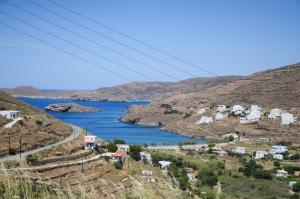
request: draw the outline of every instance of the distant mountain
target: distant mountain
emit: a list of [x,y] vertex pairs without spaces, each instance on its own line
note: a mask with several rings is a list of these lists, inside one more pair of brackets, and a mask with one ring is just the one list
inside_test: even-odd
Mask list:
[[1,89],[4,91],[13,96],[21,97],[34,97],[59,98],[67,98],[77,100],[91,100],[95,101],[102,100],[117,100],[144,99],[155,99],[164,96],[169,96],[180,93],[186,93],[190,92],[199,91],[218,85],[222,85],[240,78],[241,77],[235,76],[224,76],[222,77],[202,77],[190,79],[178,82],[134,82],[116,86],[97,89],[93,91],[51,91],[47,91],[39,90],[35,88],[26,86],[9,89]]
[[[215,107],[219,104],[223,104],[230,106],[237,104],[245,106],[249,108],[251,104],[257,104],[263,107],[264,111],[270,111],[271,108],[279,108],[290,112],[296,115],[300,116],[300,63],[291,65],[275,69],[263,71],[255,74],[222,84],[216,85],[200,91],[176,94],[168,97],[160,98],[151,102],[149,105],[143,107],[139,106],[134,107],[130,107],[128,115],[122,118],[122,121],[133,123],[154,123],[163,125],[165,129],[177,132],[201,136],[209,136],[213,137],[227,133],[238,131],[243,131],[252,136],[263,136],[272,133],[276,134],[275,139],[279,139],[294,140],[296,132],[300,133],[300,128],[298,123],[291,128],[278,125],[276,128],[267,122],[262,128],[261,124],[251,126],[247,126],[247,131],[245,126],[240,126],[238,121],[230,119],[220,122],[214,122],[213,124],[201,126],[195,122],[200,119],[196,114],[198,109],[206,107]],[[284,137],[280,132],[285,133]]]

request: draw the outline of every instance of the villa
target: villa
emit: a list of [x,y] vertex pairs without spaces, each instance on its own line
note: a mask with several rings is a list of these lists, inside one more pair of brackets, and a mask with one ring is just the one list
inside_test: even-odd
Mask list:
[[262,137],[258,139],[260,140],[258,141],[265,143],[265,142],[269,142],[270,140],[270,138]]
[[228,117],[228,114],[224,114],[219,112],[215,114],[215,120],[220,120],[224,119]]
[[232,136],[234,139],[238,139],[238,135],[235,133],[227,133],[229,134],[225,134],[223,137],[223,139],[227,137],[228,137]]
[[212,122],[213,122],[213,118],[212,117],[202,116],[198,122],[197,120],[197,124],[208,124]]
[[239,115],[243,113],[244,111],[244,107],[239,105],[235,105],[232,107],[232,111],[234,115]]
[[165,171],[167,171],[168,168],[171,163],[171,162],[163,160],[164,161],[159,161],[160,166],[161,164],[161,169]]
[[241,117],[240,119],[240,123],[243,124],[247,124],[254,123],[258,121],[259,121],[259,120],[261,116],[261,107],[260,107],[257,105],[252,105],[249,113],[249,110],[248,112],[249,114],[245,117]]
[[281,124],[286,125],[287,125],[291,124],[295,122],[295,118],[294,118],[293,114],[285,112],[281,114]]
[[264,151],[256,151],[255,153],[255,157],[253,158],[258,159],[260,159],[265,157],[266,154],[267,156],[268,152]]
[[227,111],[226,105],[219,105],[216,111],[220,113],[222,113],[226,111]]
[[289,150],[288,149],[287,146],[275,145],[276,146],[272,146],[271,151],[272,154],[280,154],[285,152]]
[[237,148],[233,149],[233,152],[236,153],[241,154],[245,154],[246,152],[246,151],[245,147],[235,147]]
[[85,136],[84,139],[85,150],[93,150],[97,144],[96,141],[97,136],[89,135],[90,136]]
[[274,158],[272,159],[283,160],[283,155],[281,154],[274,154],[273,157]]
[[140,161],[146,164],[152,164],[152,158],[150,153],[142,152],[140,152],[141,161],[140,159]]
[[288,172],[283,169],[281,170],[277,170],[277,173],[275,175],[278,177],[287,177],[288,176]]
[[21,117],[21,112],[19,111],[10,110],[6,110],[4,111],[0,111],[0,115],[1,115],[7,118],[8,119],[16,119],[20,117]]
[[118,150],[122,151],[126,153],[129,152],[130,148],[130,146],[126,144],[117,144]]
[[276,108],[272,109],[271,108],[270,114],[268,116],[269,119],[276,119],[281,116],[281,110]]

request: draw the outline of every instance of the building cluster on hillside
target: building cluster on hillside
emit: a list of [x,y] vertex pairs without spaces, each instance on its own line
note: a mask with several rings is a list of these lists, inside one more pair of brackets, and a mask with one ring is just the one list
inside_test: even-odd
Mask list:
[[[213,115],[212,116],[204,115],[203,114],[209,109],[207,108],[201,108],[197,111],[196,115],[197,115],[201,116],[199,120],[198,119],[197,124],[208,124],[213,122],[214,121],[222,120],[228,117],[229,114],[236,116],[234,117],[239,117],[241,125],[242,124],[248,124],[258,122],[263,115],[264,113],[259,105],[251,105],[250,109],[246,109],[242,106],[237,104],[232,106],[232,108],[229,108],[225,105],[218,105]],[[292,124],[296,121],[296,117],[291,113],[286,112],[276,108],[272,109],[271,108],[269,115],[268,114],[268,119],[281,119],[281,124],[283,125],[287,125]]]
[[0,115],[2,115],[2,116],[7,118],[8,119],[16,119],[20,117],[21,117],[21,113],[20,111],[10,110],[2,110],[4,111],[0,111]]

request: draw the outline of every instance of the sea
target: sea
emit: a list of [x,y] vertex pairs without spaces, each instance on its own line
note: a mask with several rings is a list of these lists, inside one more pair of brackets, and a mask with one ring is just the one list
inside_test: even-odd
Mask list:
[[96,108],[101,110],[101,112],[93,112],[77,113],[67,112],[63,113],[57,112],[47,112],[47,113],[64,122],[76,125],[86,130],[96,136],[108,141],[112,141],[116,139],[121,139],[130,144],[138,144],[159,145],[176,145],[180,142],[192,141],[202,145],[205,141],[201,139],[161,130],[159,126],[129,124],[119,121],[120,117],[126,114],[128,107],[133,105],[144,106],[150,102],[145,100],[137,101],[115,102],[89,101],[76,101],[64,99],[53,99],[19,98],[22,101],[44,111],[44,108],[50,104],[59,103],[77,103],[81,105]]

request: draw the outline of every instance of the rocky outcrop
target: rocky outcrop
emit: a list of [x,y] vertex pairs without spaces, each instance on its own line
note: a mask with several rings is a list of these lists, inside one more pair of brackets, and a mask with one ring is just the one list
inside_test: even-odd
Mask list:
[[100,110],[95,108],[83,106],[75,103],[62,103],[60,104],[51,104],[46,107],[45,108],[46,111],[63,112],[99,112]]

